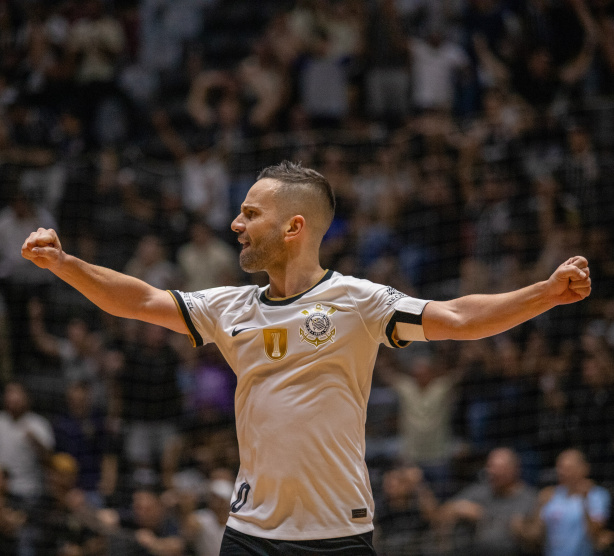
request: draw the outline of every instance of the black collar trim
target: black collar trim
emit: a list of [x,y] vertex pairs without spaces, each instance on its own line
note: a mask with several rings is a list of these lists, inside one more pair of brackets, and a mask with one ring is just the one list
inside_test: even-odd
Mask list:
[[278,299],[270,299],[266,294],[269,288],[263,290],[260,295],[260,301],[266,305],[273,306],[283,306],[288,305],[296,301],[309,292],[324,282],[330,279],[335,271],[332,270],[327,270],[323,277],[315,284],[310,288],[302,292],[290,297]]

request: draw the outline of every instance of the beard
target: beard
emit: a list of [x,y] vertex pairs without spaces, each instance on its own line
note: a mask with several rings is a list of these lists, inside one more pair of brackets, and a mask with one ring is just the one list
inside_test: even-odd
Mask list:
[[239,258],[240,267],[244,272],[253,273],[264,271],[271,266],[271,264],[283,254],[284,244],[283,240],[279,237],[277,229],[264,236],[255,244],[249,241],[249,246],[243,248],[240,253]]

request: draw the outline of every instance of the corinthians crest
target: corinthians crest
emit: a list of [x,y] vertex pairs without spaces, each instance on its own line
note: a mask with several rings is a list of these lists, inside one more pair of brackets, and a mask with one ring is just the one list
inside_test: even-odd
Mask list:
[[303,324],[298,331],[302,342],[304,341],[312,345],[316,348],[328,342],[334,342],[336,330],[330,317],[338,310],[332,307],[328,308],[318,303],[313,309],[300,311],[305,317]]

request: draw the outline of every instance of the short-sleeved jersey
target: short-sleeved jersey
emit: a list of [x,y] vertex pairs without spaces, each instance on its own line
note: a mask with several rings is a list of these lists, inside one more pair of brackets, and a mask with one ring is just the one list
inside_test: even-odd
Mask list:
[[[194,345],[215,342],[237,376],[235,408],[241,464],[235,487],[228,525],[243,533],[264,538],[304,540],[333,538],[360,534],[371,530],[374,507],[365,460],[365,419],[373,369],[379,344],[403,348],[414,340],[425,340],[422,324],[422,312],[428,301],[408,297],[393,288],[327,271],[323,278],[309,290],[288,298],[269,299],[265,288],[254,286],[216,288],[193,293],[171,292],[186,322]],[[403,342],[395,338],[395,326],[402,331]]]

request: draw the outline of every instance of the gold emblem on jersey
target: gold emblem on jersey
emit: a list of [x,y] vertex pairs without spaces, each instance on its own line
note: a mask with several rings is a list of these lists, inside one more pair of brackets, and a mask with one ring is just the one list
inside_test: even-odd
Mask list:
[[265,351],[266,355],[270,360],[275,361],[283,359],[287,353],[288,342],[287,341],[288,338],[287,329],[283,328],[272,328],[263,330]]
[[337,311],[334,307],[326,307],[318,303],[313,309],[300,311],[305,317],[303,324],[298,331],[302,342],[304,341],[312,345],[316,348],[328,342],[334,342],[336,330],[330,317]]

